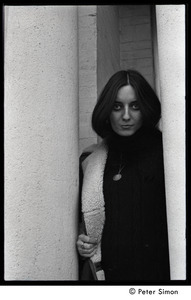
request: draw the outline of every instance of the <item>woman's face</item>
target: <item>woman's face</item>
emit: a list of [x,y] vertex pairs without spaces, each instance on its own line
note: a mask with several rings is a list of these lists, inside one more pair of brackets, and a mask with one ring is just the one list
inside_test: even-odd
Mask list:
[[118,90],[117,98],[114,104],[114,106],[110,116],[110,120],[111,126],[114,132],[121,136],[130,136],[134,134],[142,125],[143,121],[142,120],[142,114],[141,114],[135,92],[132,86],[131,85],[127,85],[122,87]]

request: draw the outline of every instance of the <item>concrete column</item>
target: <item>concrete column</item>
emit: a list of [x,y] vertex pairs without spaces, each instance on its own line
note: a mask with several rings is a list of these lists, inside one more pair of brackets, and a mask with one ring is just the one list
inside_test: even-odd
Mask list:
[[77,29],[77,6],[5,6],[5,13],[5,280],[77,280],[77,260],[75,243],[77,232],[78,153],[78,64]]
[[185,223],[185,9],[184,5],[156,5],[157,28],[158,38],[159,63],[160,75],[160,94],[162,102],[163,129],[164,145],[165,174],[168,217],[170,252],[171,276],[171,280],[184,280],[186,276],[185,233],[186,226]]

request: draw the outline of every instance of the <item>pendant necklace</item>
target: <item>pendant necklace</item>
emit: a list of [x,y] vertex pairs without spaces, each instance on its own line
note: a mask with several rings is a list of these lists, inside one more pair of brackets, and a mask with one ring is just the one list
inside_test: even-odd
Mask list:
[[[122,176],[121,172],[126,165],[125,163],[122,167],[120,162],[120,166],[118,172],[118,173],[113,176],[113,181],[119,181],[122,177]],[[122,156],[121,154],[121,158],[122,160]]]

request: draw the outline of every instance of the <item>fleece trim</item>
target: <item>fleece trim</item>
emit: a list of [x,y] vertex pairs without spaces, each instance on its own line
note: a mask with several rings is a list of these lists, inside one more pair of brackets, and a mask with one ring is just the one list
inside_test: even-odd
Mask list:
[[103,229],[105,221],[105,204],[103,192],[103,179],[105,166],[107,158],[108,150],[105,141],[102,141],[90,155],[83,161],[82,166],[83,171],[84,175],[83,179],[82,196],[82,211],[88,236],[92,237],[97,239],[98,243],[98,247],[96,252],[91,258],[94,263],[101,261],[101,241]]

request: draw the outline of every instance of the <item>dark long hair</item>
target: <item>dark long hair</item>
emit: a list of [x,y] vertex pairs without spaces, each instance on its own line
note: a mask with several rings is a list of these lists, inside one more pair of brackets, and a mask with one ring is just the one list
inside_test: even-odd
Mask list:
[[153,89],[143,76],[139,72],[135,70],[122,70],[114,74],[109,80],[103,89],[98,99],[98,101],[94,109],[92,116],[92,128],[97,134],[103,138],[109,135],[112,130],[110,124],[109,118],[116,100],[118,91],[120,88],[126,85],[130,85],[134,88],[139,106],[142,114],[143,120],[143,126],[153,128],[157,125],[161,116],[161,107],[160,102],[156,94]]

